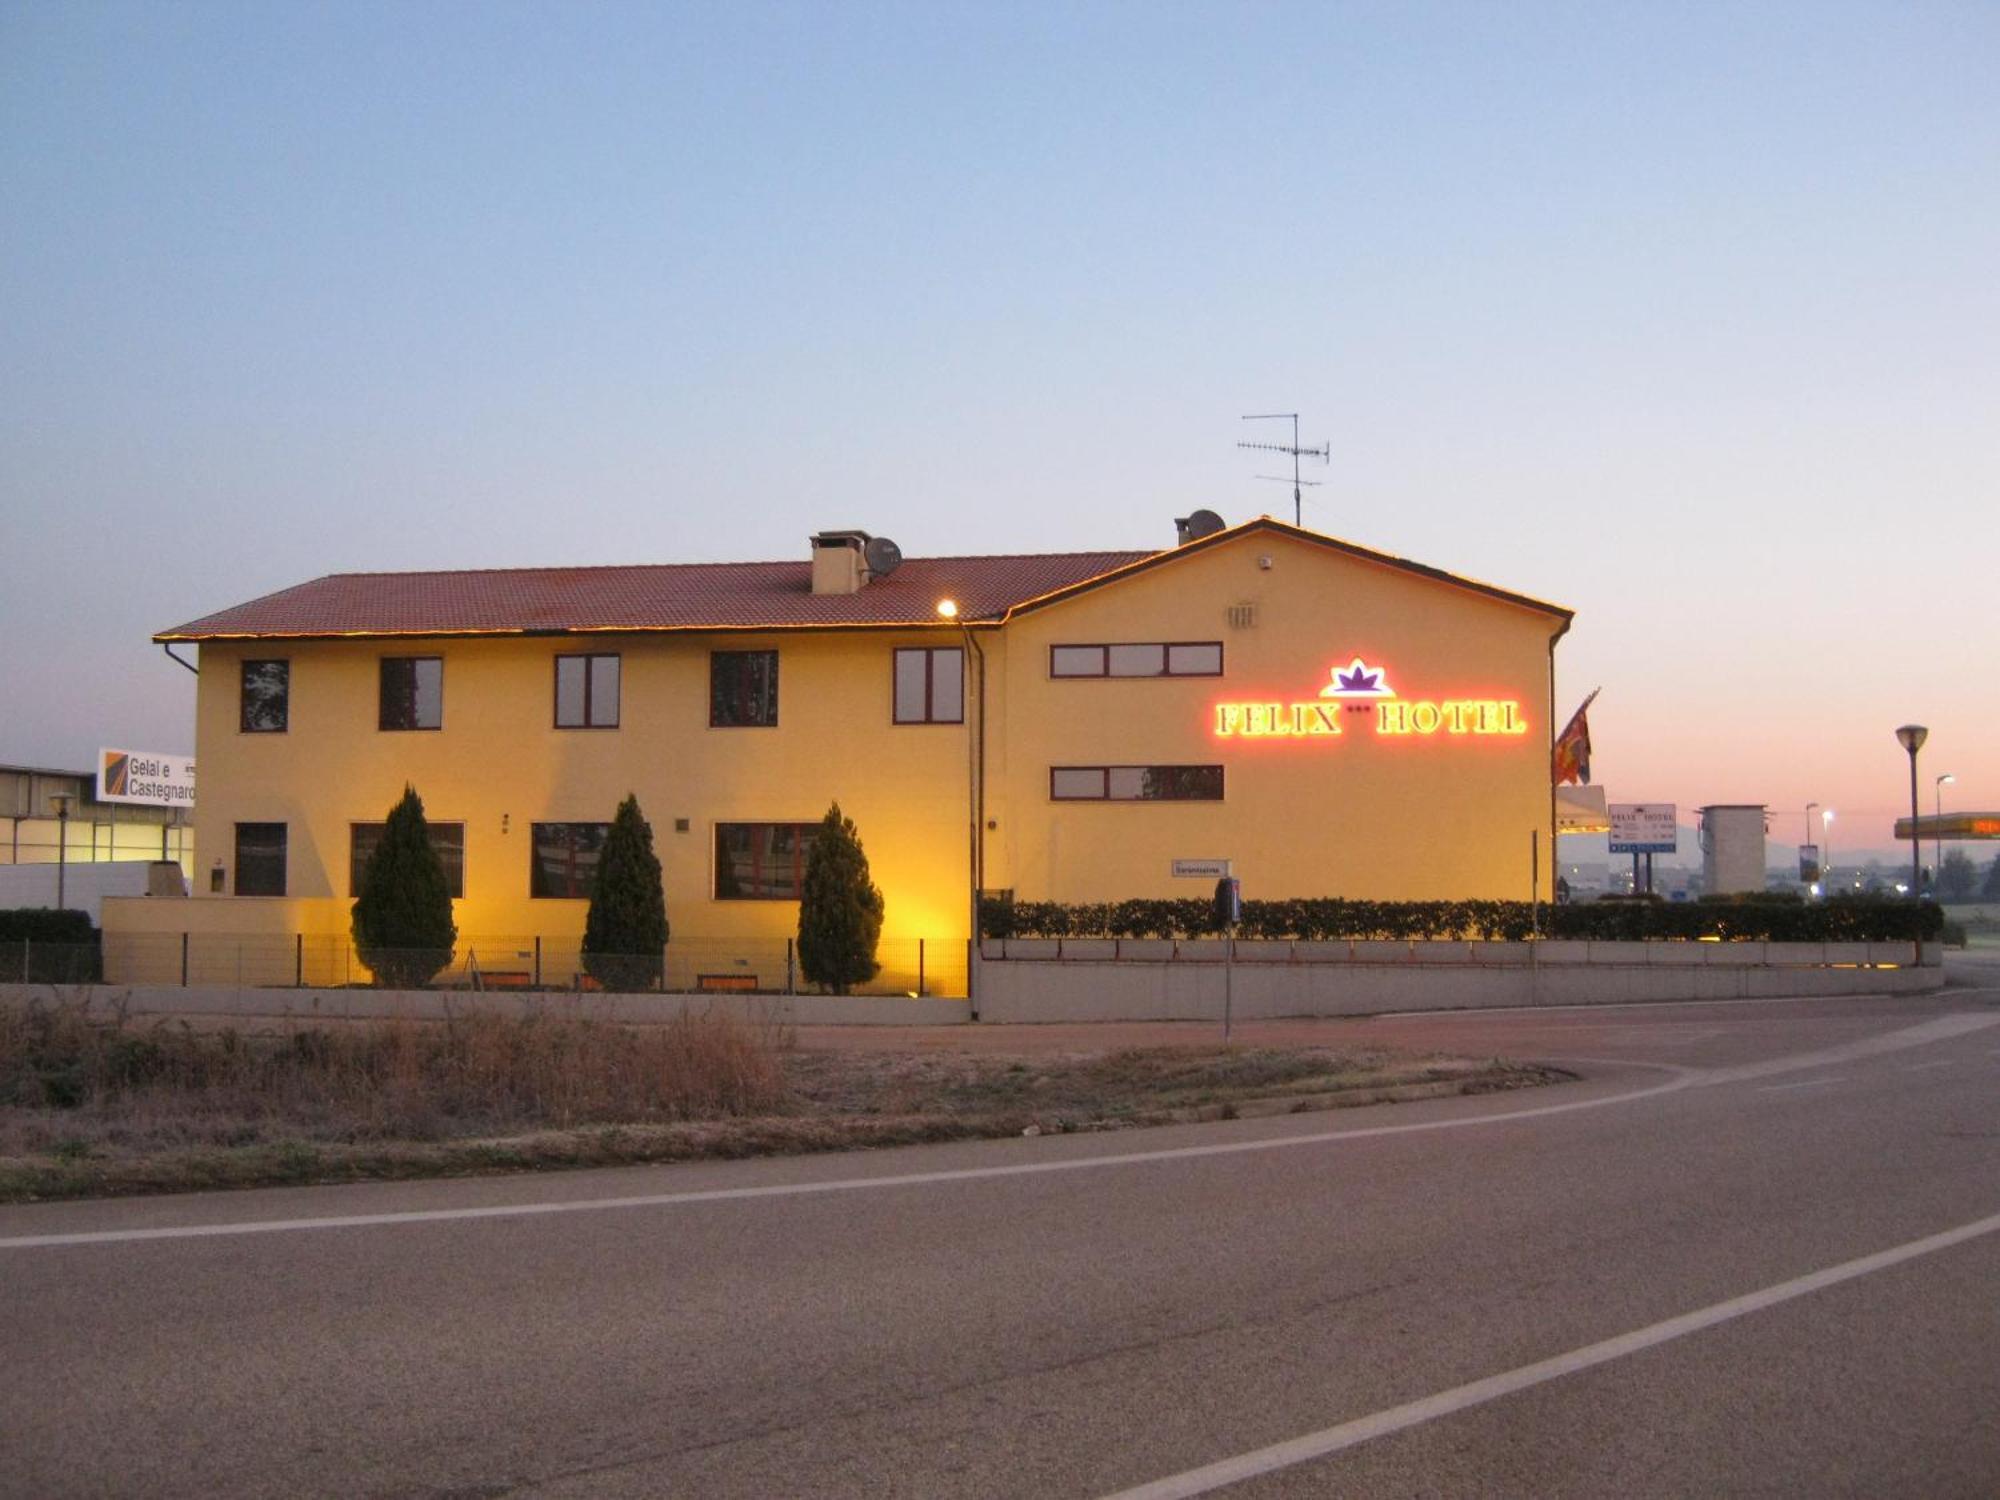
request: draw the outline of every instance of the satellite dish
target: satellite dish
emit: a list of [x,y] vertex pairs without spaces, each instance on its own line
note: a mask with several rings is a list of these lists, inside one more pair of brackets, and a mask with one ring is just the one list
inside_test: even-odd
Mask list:
[[863,556],[870,573],[875,577],[883,577],[893,573],[903,560],[900,549],[894,541],[885,537],[872,537],[863,546]]
[[1186,518],[1186,539],[1191,542],[1226,529],[1226,524],[1222,517],[1214,511],[1206,509],[1197,509]]

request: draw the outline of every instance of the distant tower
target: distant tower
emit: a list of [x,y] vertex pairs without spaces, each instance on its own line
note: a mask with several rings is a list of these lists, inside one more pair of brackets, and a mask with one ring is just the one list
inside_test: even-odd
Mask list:
[[1765,805],[1708,805],[1698,809],[1701,817],[1700,842],[1703,853],[1703,893],[1763,892],[1766,888],[1766,853],[1767,809]]

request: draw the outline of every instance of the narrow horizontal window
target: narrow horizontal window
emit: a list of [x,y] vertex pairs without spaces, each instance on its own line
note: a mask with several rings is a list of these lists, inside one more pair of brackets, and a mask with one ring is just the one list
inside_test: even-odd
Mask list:
[[1153,801],[1219,801],[1223,799],[1223,768],[1219,765],[1052,766],[1050,776],[1051,800]]
[[1159,676],[1165,673],[1166,647],[1162,644],[1121,644],[1108,646],[1108,675],[1116,677]]
[[541,899],[587,899],[592,893],[600,856],[610,825],[606,823],[534,823],[531,828],[531,897]]
[[289,664],[286,659],[247,660],[242,663],[239,728],[243,733],[282,733],[288,729]]
[[560,655],[555,658],[555,725],[559,728],[617,728],[619,723],[621,662],[618,654],[589,654],[585,655]]
[[774,650],[758,651],[717,651],[711,653],[711,727],[770,727],[778,724],[778,653]]
[[1050,676],[1055,677],[1100,677],[1106,675],[1106,648],[1102,646],[1054,645],[1050,649]]
[[286,890],[288,824],[276,823],[235,823],[235,848],[234,893],[239,896],[285,896]]
[[1170,643],[1167,647],[1166,673],[1172,676],[1220,676],[1223,669],[1223,650],[1220,642]]
[[802,896],[805,862],[820,825],[815,823],[738,823],[716,825],[714,896],[715,900],[798,900]]
[[1126,643],[1053,645],[1050,649],[1050,676],[1056,678],[1103,677],[1221,676],[1224,667],[1221,642],[1130,642]]
[[1107,775],[1105,767],[1056,767],[1051,769],[1051,797],[1056,800],[1104,800],[1107,794]]
[[438,657],[394,657],[381,659],[380,666],[379,728],[384,731],[435,730],[442,727],[442,659]]
[[[444,871],[450,895],[456,900],[464,897],[464,823],[426,822],[430,845],[437,854]],[[350,896],[360,897],[366,867],[383,837],[385,823],[375,822],[350,824]]]
[[963,723],[963,650],[955,648],[898,648],[894,653],[894,723]]

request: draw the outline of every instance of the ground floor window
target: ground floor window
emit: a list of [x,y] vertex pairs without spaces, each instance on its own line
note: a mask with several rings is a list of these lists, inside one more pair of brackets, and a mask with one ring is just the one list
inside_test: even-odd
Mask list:
[[[464,823],[426,822],[429,840],[443,867],[451,897],[460,900],[464,895]],[[381,841],[386,824],[376,823],[352,823],[350,845],[350,896],[359,897],[366,866]]]
[[805,861],[820,825],[788,823],[717,824],[714,895],[716,900],[799,900],[802,893]]
[[235,828],[235,894],[241,896],[285,896],[286,889],[288,825],[281,823],[236,823]]
[[600,856],[610,825],[606,823],[534,823],[532,828],[530,897],[556,899],[588,899],[592,893]]
[[1119,801],[1170,800],[1220,801],[1223,797],[1223,767],[1219,765],[1114,765],[1106,766],[1056,766],[1050,772],[1050,799]]

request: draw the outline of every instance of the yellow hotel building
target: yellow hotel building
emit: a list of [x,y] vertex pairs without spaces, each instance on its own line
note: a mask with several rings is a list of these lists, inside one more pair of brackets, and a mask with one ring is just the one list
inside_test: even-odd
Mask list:
[[106,903],[107,964],[124,934],[347,934],[355,868],[406,782],[419,790],[456,886],[459,933],[579,937],[597,845],[621,797],[635,792],[654,830],[675,939],[783,939],[796,932],[798,880],[809,830],[835,801],[855,820],[886,902],[885,943],[918,938],[964,950],[974,866],[985,889],[1066,902],[1208,894],[1173,872],[1174,861],[1230,859],[1247,897],[1527,898],[1533,834],[1541,838],[1540,895],[1550,895],[1552,649],[1571,623],[1569,610],[1266,518],[1205,533],[1199,521],[1166,551],[906,559],[860,532],[822,532],[798,562],[342,575],[318,579],[159,633],[161,644],[199,644],[194,896],[189,900]]

